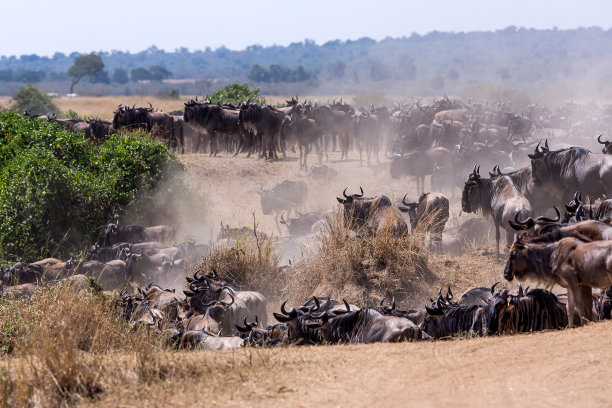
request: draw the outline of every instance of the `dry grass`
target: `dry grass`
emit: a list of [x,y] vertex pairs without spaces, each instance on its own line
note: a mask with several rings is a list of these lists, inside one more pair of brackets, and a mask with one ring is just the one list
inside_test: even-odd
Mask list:
[[279,290],[286,284],[283,269],[279,268],[279,257],[274,240],[260,233],[253,214],[253,231],[240,236],[234,241],[228,244],[218,244],[212,247],[210,254],[189,273],[198,272],[206,274],[214,270],[223,278],[227,280],[242,290],[253,290],[261,292],[268,298],[275,298],[279,296]]
[[300,303],[312,295],[329,296],[339,299],[343,298],[358,305],[377,305],[381,299],[394,297],[398,300],[408,301],[425,296],[430,290],[430,286],[436,279],[427,266],[428,255],[413,237],[400,238],[388,233],[371,236],[353,232],[349,225],[345,224],[342,212],[338,211],[334,216],[327,218],[327,230],[319,235],[317,248],[311,253],[306,253],[301,261],[296,267],[296,271],[291,280],[291,291],[287,294],[293,302]]

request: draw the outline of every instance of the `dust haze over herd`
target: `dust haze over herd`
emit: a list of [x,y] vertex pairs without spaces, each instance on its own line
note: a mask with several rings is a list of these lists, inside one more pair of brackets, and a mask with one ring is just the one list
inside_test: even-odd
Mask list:
[[[611,6],[598,0],[579,7],[569,2],[440,2],[434,6],[391,1],[372,7],[344,1],[327,3],[316,1],[298,7],[252,3],[175,5],[105,2],[93,20],[108,23],[93,30],[90,7],[63,0],[61,7],[8,5],[0,21],[0,35],[10,39],[27,17],[33,30],[0,49],[0,363],[5,387],[0,399],[7,406],[139,405],[296,406],[305,405],[404,406],[413,395],[394,391],[410,382],[424,405],[476,405],[493,398],[501,406],[520,403],[608,405],[607,374],[612,296],[612,104],[612,30],[605,18]],[[482,369],[493,361],[510,370]]]

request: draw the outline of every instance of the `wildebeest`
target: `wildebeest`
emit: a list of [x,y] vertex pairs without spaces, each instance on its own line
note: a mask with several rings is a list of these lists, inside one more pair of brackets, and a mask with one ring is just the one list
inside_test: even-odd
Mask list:
[[76,272],[97,279],[102,287],[106,290],[111,290],[120,288],[126,285],[130,282],[131,278],[126,269],[126,262],[119,260],[115,260],[104,263],[96,260],[92,260],[79,264]]
[[156,225],[158,226],[145,227],[143,230],[144,240],[146,241],[157,242],[172,241],[175,235],[175,231],[173,227],[166,225]]
[[170,114],[162,112],[153,112],[152,105],[148,108],[141,107],[137,108],[127,106],[119,105],[117,111],[115,111],[112,123],[114,129],[118,131],[125,129],[129,130],[142,129],[152,133],[152,137],[158,137],[166,142],[169,148],[177,149],[179,146],[183,147],[183,141],[176,138],[174,120]]
[[480,177],[479,170],[475,165],[473,172],[469,176],[464,188],[462,198],[462,210],[469,213],[481,210],[485,217],[492,216],[495,225],[496,243],[496,250],[499,255],[500,230],[500,226],[506,230],[506,234],[508,246],[512,243],[514,231],[510,226],[509,221],[513,220],[517,213],[524,217],[532,216],[532,209],[530,203],[525,197],[516,187],[508,176],[501,176],[488,179]]
[[343,192],[344,199],[337,197],[337,201],[343,205],[345,221],[349,227],[355,230],[359,230],[363,229],[368,235],[379,235],[384,232],[389,232],[393,235],[399,237],[408,235],[408,228],[406,223],[399,212],[392,206],[389,198],[385,196],[371,197],[367,198],[363,197],[363,189],[360,187],[361,194],[346,195],[347,187]]
[[209,156],[216,155],[219,151],[217,140],[219,135],[226,135],[238,137],[242,140],[246,135],[246,131],[239,121],[239,110],[227,109],[218,104],[214,104],[207,102],[201,103],[191,100],[185,103],[184,121],[191,126],[208,134],[210,143]]
[[285,140],[285,139],[290,137],[296,140],[298,144],[300,155],[300,168],[307,169],[307,157],[313,145],[314,145],[318,155],[319,163],[321,163],[321,149],[319,144],[322,133],[322,129],[318,125],[315,120],[311,119],[306,116],[294,115],[286,115],[281,124],[280,131],[281,139]]
[[264,215],[274,215],[275,220],[279,233],[280,227],[278,222],[278,218],[281,212],[286,211],[288,214],[293,209],[304,207],[308,192],[306,184],[302,181],[295,181],[285,180],[270,189],[261,189],[260,193],[262,211]]
[[287,226],[288,231],[290,235],[295,237],[300,236],[306,235],[311,233],[313,225],[318,221],[323,220],[323,215],[319,213],[311,212],[305,213],[301,213],[296,210],[294,216],[287,219],[285,219],[283,214],[281,214],[280,223]]
[[477,335],[482,336],[483,332],[486,327],[486,307],[478,305],[467,306],[452,304],[438,304],[431,308],[426,307],[427,314],[420,326],[422,330],[434,339],[445,338],[459,334]]
[[105,230],[104,245],[107,247],[121,242],[132,243],[137,243],[145,241],[144,228],[138,225],[132,225],[120,226],[118,219],[117,222],[108,224]]
[[534,289],[524,292],[520,283],[517,295],[506,289],[494,292],[491,298],[487,301],[488,309],[488,329],[490,334],[511,334],[565,328],[568,324],[568,317],[565,306],[557,298],[553,293],[542,289]]
[[358,148],[360,157],[360,167],[363,161],[362,158],[363,151],[365,148],[367,160],[367,165],[370,166],[371,155],[374,154],[378,165],[379,161],[380,139],[380,123],[378,117],[367,112],[356,112],[353,114],[354,124],[354,132],[355,142]]
[[253,104],[248,101],[241,104],[238,116],[238,123],[254,134],[261,142],[260,156],[271,160],[276,157],[276,151],[280,146],[285,157],[285,148],[282,131],[282,122],[286,114],[280,110],[269,105],[265,105]]
[[496,282],[489,288],[485,287],[481,287],[473,288],[465,292],[461,297],[457,303],[464,306],[481,305],[486,305],[492,296],[495,292],[495,288],[500,282]]
[[504,277],[510,281],[515,277],[520,280],[526,278],[537,280],[551,286],[556,283],[568,289],[568,303],[567,307],[570,326],[574,324],[574,315],[576,310],[580,318],[592,319],[592,288],[607,288],[612,286],[612,270],[611,241],[597,241],[585,243],[575,238],[564,238],[559,241],[545,245],[531,244],[515,241],[512,247],[504,272]]
[[419,198],[417,202],[406,202],[406,194],[402,200],[402,204],[407,207],[399,207],[400,211],[406,212],[410,215],[411,230],[412,234],[416,232],[431,235],[432,244],[438,249],[442,240],[442,234],[445,225],[449,217],[449,200],[441,194],[436,192],[423,193]]
[[598,297],[596,305],[596,309],[598,316],[600,320],[608,319],[612,319],[612,287],[611,287],[601,292],[603,293]]
[[604,146],[602,149],[602,153],[605,154],[612,154],[612,142],[608,141],[602,141],[601,138],[602,135],[599,135],[597,139],[598,142]]
[[424,184],[425,176],[432,174],[436,163],[449,163],[451,160],[451,152],[447,149],[442,147],[439,147],[427,150],[418,150],[402,156],[395,154],[393,155],[390,170],[390,174],[393,179],[397,179],[403,176],[414,176],[417,187],[417,193],[421,194],[425,192]]
[[596,197],[604,195],[612,195],[612,155],[602,154],[595,154],[582,147],[572,147],[555,151],[549,151],[547,140],[543,147],[537,145],[533,154],[528,155],[531,159],[533,181],[535,186],[543,188],[561,204],[570,200],[575,192],[580,190],[592,197]]

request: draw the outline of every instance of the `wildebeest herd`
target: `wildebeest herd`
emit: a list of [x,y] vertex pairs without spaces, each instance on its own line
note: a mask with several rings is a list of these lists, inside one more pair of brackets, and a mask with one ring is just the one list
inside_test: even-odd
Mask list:
[[[612,193],[612,160],[608,143],[595,135],[600,125],[612,122],[609,108],[588,112],[571,103],[552,113],[540,106],[531,106],[526,116],[513,113],[505,104],[462,104],[445,97],[428,105],[415,104],[363,110],[338,101],[325,105],[302,103],[292,97],[285,109],[245,102],[237,106],[189,100],[182,116],[170,120],[154,119],[152,108],[119,107],[113,122],[115,129],[136,126],[165,128],[174,148],[183,147],[181,120],[208,137],[210,155],[223,151],[275,160],[293,146],[300,148],[300,167],[307,168],[307,156],[313,146],[321,161],[329,149],[338,149],[346,159],[352,146],[367,162],[378,161],[381,150],[391,156],[390,173],[393,180],[405,175],[415,177],[419,200],[396,205],[385,195],[365,197],[363,191],[336,198],[343,208],[343,219],[355,232],[355,238],[383,234],[402,238],[417,232],[428,236],[432,252],[445,252],[454,236],[443,234],[456,188],[462,183],[461,208],[466,213],[480,212],[493,220],[498,255],[503,228],[509,250],[503,278],[534,281],[543,288],[496,289],[496,285],[471,289],[455,302],[450,286],[445,296],[441,289],[424,309],[400,310],[393,299],[390,304],[360,307],[326,297],[312,297],[301,305],[287,308],[287,301],[273,315],[280,324],[268,325],[267,301],[259,292],[239,291],[214,271],[188,276],[185,297],[152,283],[134,294],[121,293],[117,302],[128,321],[153,327],[177,347],[215,349],[255,345],[387,342],[445,338],[465,333],[480,336],[565,328],[598,319],[610,318],[612,303],[612,207],[608,198]],[[168,270],[182,266],[181,260],[191,256],[197,259],[207,255],[208,247],[185,244],[167,247],[156,242],[172,240],[171,227],[151,228],[152,240],[142,227],[110,224],[106,232],[104,246],[91,247],[91,260],[81,263],[43,260],[41,265],[18,263],[2,271],[5,284],[15,279],[60,278],[73,268],[117,288],[129,281],[143,287],[150,281],[162,282]],[[289,181],[260,192],[263,214],[275,214],[293,235],[303,234],[325,218],[322,214],[303,214],[295,211],[304,198],[306,185]],[[603,153],[594,153],[583,147],[561,144],[560,150],[551,150],[547,137],[554,141],[577,140],[603,144]],[[567,300],[548,291],[556,284],[567,290]],[[473,218],[456,230],[478,228]],[[431,176],[432,191],[425,193],[425,176]],[[230,228],[222,225],[221,236],[231,237]],[[293,219],[284,217],[292,208],[296,214]],[[479,169],[492,169],[486,178]],[[563,221],[558,207],[566,209]],[[410,216],[407,224],[401,212]]]

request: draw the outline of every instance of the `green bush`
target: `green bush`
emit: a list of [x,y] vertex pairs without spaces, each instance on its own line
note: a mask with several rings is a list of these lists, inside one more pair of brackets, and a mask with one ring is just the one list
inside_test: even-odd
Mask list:
[[55,104],[52,101],[50,97],[31,84],[26,84],[28,85],[20,89],[13,97],[15,102],[12,108],[16,111],[21,112],[28,111],[34,115],[42,115],[50,113],[59,114],[59,110]]
[[69,253],[83,250],[86,243],[97,239],[103,226],[129,206],[145,205],[143,198],[151,195],[153,190],[171,175],[183,169],[179,161],[162,143],[149,140],[141,135],[113,136],[101,146],[91,147],[83,135],[62,130],[56,125],[42,121],[23,118],[18,115],[0,113],[0,259],[7,261],[20,259],[31,260],[46,256],[66,257]]
[[211,103],[231,103],[237,105],[245,101],[249,100],[252,102],[261,104],[265,103],[265,98],[260,95],[260,88],[257,88],[250,84],[244,84],[236,82],[214,92],[210,99]]

